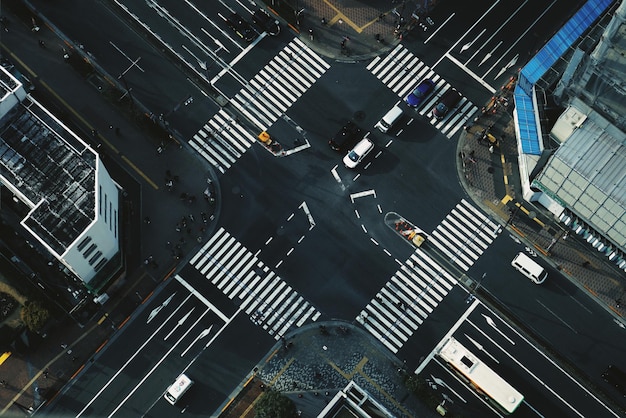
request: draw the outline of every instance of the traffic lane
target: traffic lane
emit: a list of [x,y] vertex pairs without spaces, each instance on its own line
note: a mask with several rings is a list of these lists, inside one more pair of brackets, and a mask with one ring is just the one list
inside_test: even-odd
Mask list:
[[[87,416],[96,413],[114,414],[119,412],[126,416],[136,408],[146,408],[142,404],[145,399],[141,397],[139,403],[133,398],[144,382],[151,378],[155,372],[164,366],[169,379],[171,370],[181,371],[213,336],[224,326],[224,322],[208,308],[201,306],[196,306],[191,309],[182,311],[171,320],[163,324],[164,328],[160,330],[151,343],[120,364],[119,358],[111,359],[109,363],[117,364],[118,373],[105,381],[100,376],[92,378],[90,385],[102,388],[88,401],[78,414]],[[153,394],[155,388],[148,384],[147,390]],[[156,379],[165,379],[158,377],[161,372],[157,372]],[[123,347],[116,347],[116,351],[121,351]],[[112,347],[108,348],[107,353],[111,351]],[[106,365],[106,359],[101,360]],[[158,393],[164,393],[162,388]],[[116,355],[111,352],[110,356]]]
[[558,1],[554,0],[545,7],[537,9],[537,15],[530,21],[513,20],[506,26],[506,31],[512,38],[500,44],[500,38],[494,38],[487,44],[481,44],[481,50],[473,52],[471,56],[466,53],[467,58],[457,57],[460,61],[465,63],[471,71],[475,72],[481,77],[490,80],[499,78],[498,73],[503,66],[511,65],[513,70],[522,67],[547,41],[559,27],[555,27],[555,22],[562,22],[566,15],[563,10],[569,10],[570,5],[560,8]]
[[[502,415],[497,413],[494,408],[482,399],[481,395],[464,384],[461,380],[446,364],[442,359],[434,357],[424,368],[420,373],[420,377],[428,382],[429,390],[439,399],[443,400],[445,399],[448,405],[446,409],[453,413],[469,417],[499,417]],[[519,409],[515,413],[517,417]]]
[[[456,285],[452,288],[447,295],[443,296],[443,300],[438,304],[423,322],[417,328],[412,335],[398,352],[396,356],[400,359],[406,360],[406,364],[407,370],[415,370],[435,347],[442,340],[452,327],[466,311],[470,305],[465,302],[468,294],[466,290],[461,286]],[[429,376],[425,371],[419,374],[424,377]]]
[[[202,356],[209,355],[206,345],[222,330],[214,326],[209,333],[204,333],[202,339],[192,346],[187,352],[183,351],[180,355],[174,352],[161,364],[156,367],[145,369],[145,374],[139,379],[134,379],[132,388],[124,397],[122,393],[118,399],[119,405],[109,413],[124,416],[152,415],[151,411],[162,408],[171,413],[173,407],[162,397],[175,379],[184,371],[198,386],[194,385],[195,390],[201,390],[206,384],[203,380],[206,370],[201,375],[192,365]],[[184,397],[175,408],[181,409],[190,400]],[[203,393],[204,397],[211,392],[209,388]]]
[[[467,65],[469,60],[476,56],[479,51],[490,52],[494,59],[502,59],[504,54],[511,48],[515,48],[514,53],[520,52],[514,46],[523,35],[537,27],[536,36],[542,36],[547,28],[551,28],[553,23],[545,24],[543,22],[552,22],[564,14],[564,9],[556,7],[558,0],[552,0],[547,6],[544,2],[527,0],[520,4],[513,2],[506,2],[498,3],[480,23],[464,36],[465,37],[451,53],[456,58]],[[477,59],[482,60],[482,55]]]
[[[455,331],[454,336],[491,368],[523,394],[530,405],[541,411],[543,416],[554,416],[549,413],[544,413],[546,405],[556,405],[562,414],[566,410],[566,415],[593,416],[594,412],[603,416],[613,416],[609,408],[592,394],[574,377],[566,373],[564,369],[542,352],[515,330],[508,326],[506,322],[482,306],[473,312],[463,324]],[[492,319],[488,322],[483,320],[486,316]]]
[[[220,334],[218,338],[202,353],[186,372],[196,383],[174,408],[161,397],[149,411],[148,416],[163,417],[172,417],[172,412],[186,408],[185,415],[200,417],[211,416],[229,397],[241,382],[252,373],[254,369],[266,353],[270,352],[276,341],[260,327],[253,325],[245,315],[238,315]],[[178,375],[174,372],[170,377],[169,385]],[[159,391],[155,390],[152,396],[157,397]]]
[[[138,370],[143,370],[153,364],[152,355],[163,356],[171,344],[163,343],[163,339],[167,334],[166,327],[171,328],[184,310],[182,315],[192,309],[197,310],[205,309],[204,305],[191,295],[179,284],[175,282],[174,286],[169,286],[150,303],[140,310],[136,314],[116,336],[108,342],[104,350],[94,357],[96,361],[81,375],[72,383],[70,392],[72,403],[79,398],[85,406],[100,393],[106,391],[107,387],[118,376],[123,380],[128,380],[128,375],[133,374],[126,371],[127,366],[132,368],[133,361],[142,365]],[[112,385],[112,389],[119,388],[119,385]],[[150,351],[150,355],[145,354]]]
[[[144,72],[135,67],[126,72],[124,79],[133,90],[133,95],[150,109],[167,109],[170,103],[176,100],[177,92],[187,84],[185,77],[156,50],[106,7],[99,2],[71,1],[66,8],[59,8],[49,2],[34,0],[34,5],[45,15],[65,34],[76,43],[85,45],[85,50],[93,54],[98,63],[113,76],[118,76],[131,66],[133,61],[141,58],[137,64]],[[118,51],[111,43],[118,47],[128,58]],[[66,13],[68,8],[76,12]]]
[[[199,29],[189,28],[168,10],[162,7],[158,2],[133,2],[131,10],[134,19],[139,19],[148,30],[154,33],[156,37],[160,38],[159,42],[164,42],[185,60],[187,64],[202,73],[201,62],[212,61],[216,59],[220,62],[231,54],[240,52],[244,47],[232,39],[231,43],[225,41],[226,48],[221,48],[219,44]],[[215,22],[210,21],[213,25],[218,26]]]
[[[230,61],[242,50],[248,45],[241,38],[226,24],[225,19],[229,17],[232,13],[226,5],[221,2],[217,2],[211,3],[210,11],[201,4],[197,4],[189,1],[182,2],[178,1],[159,1],[157,6],[152,2],[154,9],[157,13],[161,13],[169,15],[200,40],[206,41],[205,45],[210,48],[215,54],[219,49],[221,58],[226,61]],[[214,58],[214,54],[209,54],[209,59]]]
[[484,271],[488,274],[481,284],[520,321],[566,358],[569,362],[589,376],[594,381],[601,384],[600,375],[611,361],[626,368],[621,355],[625,349],[623,339],[615,338],[615,333],[624,331],[618,328],[612,317],[584,293],[572,284],[557,271],[539,257],[535,260],[548,270],[548,277],[542,285],[536,285],[512,267],[510,263],[517,251],[524,251],[523,245],[511,243],[513,251],[506,249],[510,238],[503,235],[498,239],[499,245],[491,245],[473,267],[478,271]]
[[[450,48],[454,43],[463,38],[468,29],[483,17],[483,19],[487,17],[490,8],[494,7],[494,2],[491,0],[479,0],[475,1],[470,4],[461,0],[448,1],[434,8],[430,16],[436,24],[430,30],[422,35],[427,38],[418,43],[434,44],[439,48],[446,50]],[[417,25],[409,36],[410,40],[416,32],[420,34],[421,30]],[[497,0],[496,5],[502,1]]]

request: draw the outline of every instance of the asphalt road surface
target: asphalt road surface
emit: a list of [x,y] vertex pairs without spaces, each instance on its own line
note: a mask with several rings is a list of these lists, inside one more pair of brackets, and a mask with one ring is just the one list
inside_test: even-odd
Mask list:
[[[451,3],[435,12],[436,29],[413,37],[371,61],[346,64],[322,56],[285,30],[277,39],[264,35],[248,44],[230,30],[219,14],[250,12],[238,3],[222,3],[193,14],[190,2],[126,1],[129,11],[163,39],[182,60],[175,62],[207,79],[231,102],[227,109],[218,109],[185,75],[112,14],[74,2],[82,17],[36,3],[73,38],[81,40],[111,74],[122,73],[141,100],[168,120],[190,143],[186,150],[208,160],[221,175],[221,214],[214,236],[198,245],[185,266],[135,314],[130,324],[57,400],[54,412],[85,414],[171,415],[172,409],[161,396],[180,371],[187,369],[201,389],[189,395],[186,412],[200,416],[212,412],[279,337],[303,323],[333,318],[358,322],[388,348],[417,366],[417,353],[428,354],[467,308],[467,292],[456,284],[469,277],[487,288],[500,300],[511,305],[516,317],[533,321],[533,329],[554,343],[560,334],[574,345],[577,334],[603,333],[585,342],[594,352],[586,359],[579,350],[555,347],[597,380],[598,359],[609,352],[595,346],[612,338],[611,326],[592,328],[595,311],[581,296],[555,299],[537,293],[569,288],[557,278],[539,288],[516,276],[508,264],[520,246],[504,235],[498,225],[468,201],[456,177],[456,135],[491,95],[576,6],[555,0],[546,8],[528,0],[516,5],[502,2]],[[491,364],[525,394],[524,414],[543,412],[566,415],[599,407],[598,402],[503,323],[507,337],[491,337],[464,323],[462,330],[489,350],[501,363]],[[356,169],[348,169],[340,163],[345,153],[331,150],[327,142],[350,118],[367,133],[376,147]],[[386,222],[390,213],[398,214],[431,235],[424,249],[417,250],[398,232],[398,224]],[[401,101],[423,76],[436,81],[435,92],[418,107],[411,110]],[[438,98],[452,86],[462,92],[461,102],[441,121],[429,115]],[[374,124],[397,102],[405,110],[402,119],[385,135],[374,129]],[[263,129],[284,145],[285,154],[270,152],[255,139]],[[459,394],[464,388],[439,366],[429,362]],[[582,308],[590,315],[577,324],[561,319]],[[461,396],[481,411],[486,407],[470,393]],[[501,349],[503,338],[517,340],[514,348]],[[99,20],[105,25],[96,35],[90,26]],[[520,294],[535,299],[520,306]],[[502,271],[516,280],[505,284]],[[564,390],[546,391],[544,383]],[[164,307],[148,322],[149,316],[160,306]],[[191,96],[194,103],[181,106]]]

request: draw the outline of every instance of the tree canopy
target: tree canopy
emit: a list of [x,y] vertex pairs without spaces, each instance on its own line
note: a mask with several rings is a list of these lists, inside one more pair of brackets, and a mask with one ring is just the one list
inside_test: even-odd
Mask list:
[[297,410],[293,401],[279,392],[272,390],[267,390],[260,398],[256,404],[255,407],[256,418],[293,418],[297,417]]

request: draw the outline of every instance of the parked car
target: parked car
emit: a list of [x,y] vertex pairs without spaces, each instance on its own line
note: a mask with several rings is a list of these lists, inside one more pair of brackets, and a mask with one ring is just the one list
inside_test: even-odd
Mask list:
[[359,136],[361,136],[362,130],[355,124],[351,121],[348,121],[335,135],[329,142],[329,146],[336,151],[341,151],[349,149],[352,146]]
[[261,9],[259,9],[254,12],[253,17],[253,22],[261,31],[265,31],[270,35],[275,36],[280,33],[280,26],[279,21],[273,18],[265,11]]
[[425,79],[420,82],[412,92],[408,94],[405,100],[408,106],[413,107],[417,107],[431,94],[434,89],[435,85],[433,81],[429,79]]
[[348,152],[343,159],[344,165],[348,168],[355,168],[371,151],[374,147],[373,142],[368,138],[364,138],[356,144],[353,149]]
[[443,119],[449,112],[453,108],[458,104],[462,97],[462,96],[455,88],[449,88],[440,98],[438,102],[432,112],[433,116],[438,119]]
[[247,21],[245,21],[238,13],[232,13],[226,20],[227,25],[241,38],[248,42],[252,42],[258,35]]

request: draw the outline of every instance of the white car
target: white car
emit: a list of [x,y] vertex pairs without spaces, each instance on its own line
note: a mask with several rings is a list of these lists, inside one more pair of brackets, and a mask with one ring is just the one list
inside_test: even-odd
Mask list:
[[373,142],[368,138],[364,138],[356,144],[353,149],[349,151],[343,159],[344,165],[348,168],[355,168],[369,153],[374,147]]

